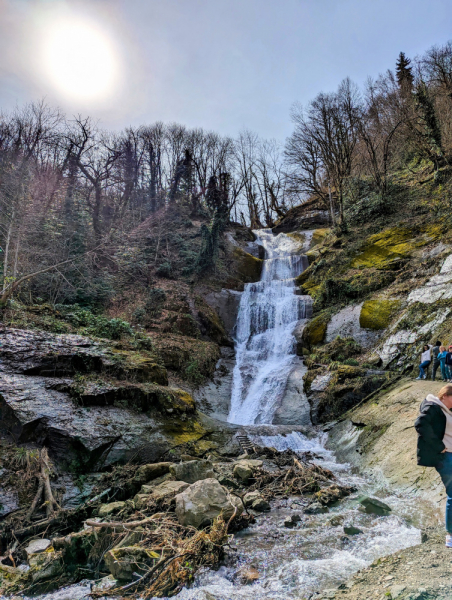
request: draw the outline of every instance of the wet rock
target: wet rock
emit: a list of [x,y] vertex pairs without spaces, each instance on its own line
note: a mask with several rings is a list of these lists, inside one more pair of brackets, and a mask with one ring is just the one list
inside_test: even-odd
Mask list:
[[304,390],[304,377],[307,371],[307,367],[303,364],[295,366],[288,378],[285,391],[280,403],[273,416],[272,423],[276,425],[311,425],[311,419],[310,415],[311,409],[310,405]]
[[134,573],[142,574],[160,558],[159,554],[150,550],[137,546],[129,546],[131,547],[116,548],[107,552],[104,557],[105,564],[112,576],[116,579],[126,581],[134,578]]
[[225,476],[219,476],[218,479],[219,483],[224,486],[233,489],[237,489],[240,487],[238,483],[232,479],[229,478]]
[[362,533],[364,532],[360,529],[353,526],[344,526],[343,530],[346,535],[357,535]]
[[334,484],[316,492],[315,496],[318,501],[325,506],[330,505],[347,496],[351,494],[356,489],[349,486],[339,486]]
[[116,501],[118,502],[114,502],[106,504],[101,505],[98,512],[98,516],[102,518],[118,512],[125,507],[126,503],[122,501]]
[[306,515],[307,514],[321,514],[329,512],[329,509],[325,506],[323,505],[319,502],[314,502],[308,506],[305,510]]
[[218,314],[224,325],[226,332],[230,334],[235,326],[241,297],[241,292],[231,290],[223,289],[219,292],[213,292],[205,296],[206,301]]
[[91,592],[101,592],[113,588],[117,586],[117,580],[111,575],[104,577],[98,581],[92,583],[91,588]]
[[[170,428],[164,426],[163,417],[158,413],[141,414],[125,408],[92,406],[88,407],[77,406],[67,394],[51,388],[52,380],[41,377],[3,374],[0,380],[0,428],[11,432],[20,443],[33,442],[41,445],[45,443],[50,453],[60,461],[93,467],[102,460],[103,464],[127,461],[132,455],[145,452],[149,462],[158,457],[173,445]],[[193,427],[188,419],[177,427],[177,435],[184,435]],[[194,436],[196,440],[200,434],[195,431]]]
[[260,497],[255,500],[254,501],[251,506],[252,509],[259,512],[265,512],[270,511],[271,508],[270,505],[264,498]]
[[[0,517],[4,517],[13,512],[19,508],[19,500],[17,490],[0,487]],[[0,478],[4,478],[3,474]]]
[[255,501],[261,498],[261,494],[257,491],[251,491],[253,492],[249,492],[244,495],[243,500],[245,507],[250,507],[253,503]]
[[212,462],[205,460],[192,460],[190,461],[171,465],[170,470],[171,474],[179,481],[183,481],[191,484],[203,479],[214,478],[215,474],[212,468]]
[[160,477],[165,474],[169,473],[170,467],[173,463],[169,462],[160,462],[158,463],[148,464],[140,466],[135,473],[134,480],[138,483],[144,484],[150,481]]
[[292,515],[287,517],[286,517],[283,522],[284,527],[289,528],[293,528],[295,527],[297,523],[301,521],[301,518],[297,515]]
[[44,552],[31,555],[28,560],[30,567],[30,571],[29,575],[34,584],[43,582],[47,580],[53,579],[62,574],[64,570],[63,556],[62,552],[50,551],[52,547],[50,547]]
[[382,516],[388,515],[392,510],[388,505],[378,499],[369,497],[365,497],[359,502],[363,509],[367,514],[373,514],[377,515]]
[[212,478],[199,481],[191,485],[184,491],[176,496],[176,507],[175,511],[180,523],[185,526],[191,525],[195,527],[200,527],[211,522],[217,516],[222,513],[225,519],[229,519],[237,508],[236,516],[238,516],[242,513],[243,509],[240,499],[231,496],[225,488],[219,484],[217,480]]
[[341,515],[335,515],[328,521],[328,525],[335,527],[342,525],[345,519],[345,517]]
[[240,569],[237,573],[237,578],[239,582],[243,585],[249,585],[253,583],[259,579],[260,575],[258,571],[255,567],[251,566],[245,566]]

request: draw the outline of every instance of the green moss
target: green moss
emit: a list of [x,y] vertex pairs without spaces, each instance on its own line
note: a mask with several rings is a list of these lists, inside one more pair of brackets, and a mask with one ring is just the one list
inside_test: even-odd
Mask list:
[[155,358],[139,352],[131,351],[113,350],[113,359],[111,367],[108,370],[111,374],[121,379],[129,378],[141,382],[153,382],[162,385],[168,385],[168,378],[166,368],[155,362]]
[[261,259],[255,257],[238,247],[234,247],[233,253],[236,263],[236,270],[239,276],[246,282],[252,282],[259,281],[261,274],[263,263]]
[[359,255],[352,260],[350,266],[353,268],[365,268],[388,269],[398,268],[400,261],[413,253],[416,249],[426,245],[435,240],[440,239],[443,234],[443,225],[431,224],[416,228],[400,227],[389,228],[377,234],[370,236],[362,247]]
[[311,242],[311,248],[322,243],[331,231],[331,229],[327,228],[323,228],[321,229],[316,229],[313,234]]
[[395,313],[402,303],[398,300],[382,299],[364,301],[360,315],[360,326],[367,329],[379,330],[386,329],[389,325]]
[[324,314],[320,314],[312,319],[306,326],[303,331],[303,340],[309,347],[320,344],[324,341],[325,336],[329,319],[329,315]]

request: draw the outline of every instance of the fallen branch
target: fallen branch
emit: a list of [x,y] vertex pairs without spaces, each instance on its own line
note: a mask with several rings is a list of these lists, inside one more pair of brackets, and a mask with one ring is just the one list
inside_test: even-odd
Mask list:
[[98,522],[93,520],[89,520],[85,521],[86,525],[90,527],[97,528],[107,528],[125,530],[131,529],[145,525],[150,522],[162,517],[165,516],[165,513],[157,513],[147,518],[139,521],[123,522]]

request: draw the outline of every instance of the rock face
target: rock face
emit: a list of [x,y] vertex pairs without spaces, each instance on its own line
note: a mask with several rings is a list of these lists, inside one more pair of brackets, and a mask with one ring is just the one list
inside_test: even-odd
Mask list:
[[344,338],[349,337],[354,339],[364,348],[369,348],[373,346],[381,335],[381,331],[362,328],[360,324],[360,317],[363,304],[359,304],[354,306],[349,306],[336,313],[331,319],[327,326],[326,333],[326,342],[332,342],[338,335]]
[[235,326],[241,296],[241,292],[227,289],[223,289],[219,292],[213,292],[205,296],[206,302],[217,312],[223,323],[227,333],[231,334]]
[[304,383],[303,378],[308,369],[301,363],[293,369],[288,378],[287,385],[283,396],[280,405],[275,412],[272,423],[276,425],[300,425],[309,426],[311,422],[310,412],[311,408],[305,393],[304,392]]
[[339,461],[348,462],[364,471],[371,472],[376,476],[403,491],[407,496],[413,493],[423,495],[431,502],[439,503],[444,500],[444,487],[435,469],[419,467],[416,460],[416,449],[417,435],[413,425],[418,415],[420,404],[428,393],[437,394],[443,382],[417,381],[402,379],[396,386],[350,412],[348,418],[338,423],[329,431],[328,446],[336,452]]
[[226,347],[221,347],[221,357],[216,366],[216,369],[212,379],[194,391],[194,397],[200,409],[201,410],[212,417],[221,420],[226,421],[230,410],[232,388],[233,372],[235,364],[235,357],[233,349]]
[[[144,462],[154,461],[172,447],[188,441],[195,441],[206,434],[204,422],[214,437],[232,439],[233,431],[229,436],[227,425],[221,425],[199,414],[194,416],[194,401],[187,392],[152,383],[121,381],[97,384],[88,379],[88,384],[80,386],[69,377],[76,372],[107,374],[123,372],[130,357],[119,356],[112,360],[110,350],[106,350],[101,344],[82,337],[69,335],[59,336],[43,332],[2,329],[0,333],[0,429],[8,435],[13,435],[18,443],[34,443],[47,446],[53,459],[66,466],[93,470],[97,465],[124,462],[135,454]],[[129,375],[132,379],[138,373],[141,378],[149,371],[146,358],[144,368],[135,356]]]
[[112,352],[106,345],[78,335],[56,335],[45,332],[38,332],[8,328],[0,331],[2,368],[7,371],[31,376],[36,375],[47,377],[69,377],[78,373],[103,372],[119,378],[127,377],[136,381],[144,381],[167,385],[168,381],[165,368],[142,356],[137,360],[136,352]]
[[408,297],[408,302],[412,303],[415,302],[430,304],[438,301],[452,298],[452,254],[447,257],[442,266],[439,274],[430,278],[425,285],[412,291]]
[[209,523],[221,513],[226,520],[231,517],[237,508],[236,514],[239,515],[243,512],[243,507],[240,499],[230,495],[228,491],[215,479],[211,478],[196,482],[183,492],[176,496],[176,514],[180,523],[185,526],[201,527]]
[[174,464],[170,467],[170,471],[177,480],[186,482],[192,484],[197,481],[215,477],[214,476],[214,472],[212,468],[212,464],[208,461],[204,460],[193,460],[178,464]]

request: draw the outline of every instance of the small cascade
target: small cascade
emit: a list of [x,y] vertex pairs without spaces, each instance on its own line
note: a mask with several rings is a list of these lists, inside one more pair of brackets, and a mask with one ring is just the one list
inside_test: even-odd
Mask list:
[[312,310],[311,297],[296,295],[294,280],[308,265],[307,257],[299,253],[299,244],[285,234],[274,235],[270,229],[255,231],[257,242],[264,247],[266,254],[260,282],[247,284],[241,298],[236,326],[236,365],[234,369],[230,413],[227,421],[239,424],[272,423],[272,418],[284,395],[289,375],[299,360],[296,354],[296,341],[293,333],[295,328],[300,321],[309,317]]

